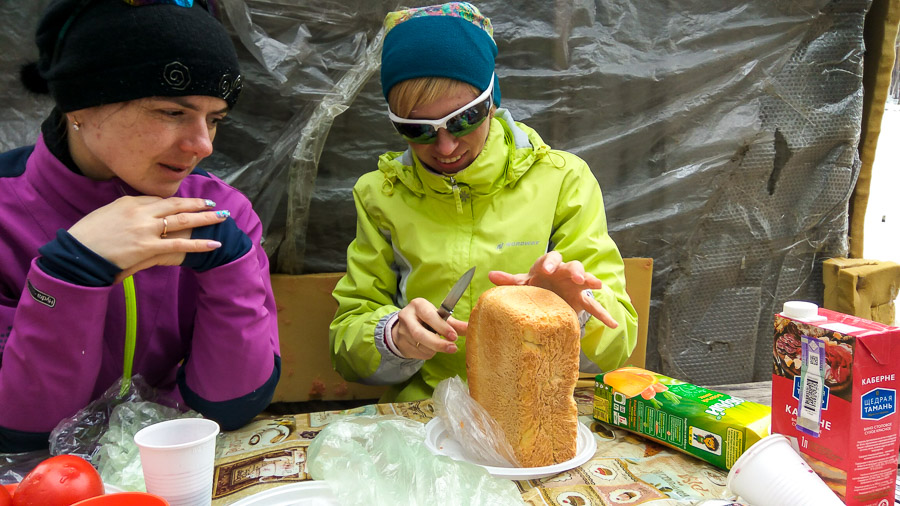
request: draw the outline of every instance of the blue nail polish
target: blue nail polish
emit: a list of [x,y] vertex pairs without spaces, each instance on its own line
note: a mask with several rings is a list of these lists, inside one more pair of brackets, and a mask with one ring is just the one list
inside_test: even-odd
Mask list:
[[230,216],[230,211],[226,210],[220,210],[215,212],[218,217],[222,218],[226,218]]
[[216,205],[217,204],[213,201],[208,199],[205,200],[205,205],[208,207],[215,207]]

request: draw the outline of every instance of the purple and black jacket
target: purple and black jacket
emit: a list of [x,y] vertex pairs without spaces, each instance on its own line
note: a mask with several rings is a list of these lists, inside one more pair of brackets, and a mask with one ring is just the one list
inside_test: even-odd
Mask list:
[[[51,275],[40,268],[38,249],[55,239],[59,229],[67,229],[88,213],[125,195],[138,194],[119,179],[95,181],[73,172],[49,151],[42,136],[35,145],[0,154],[0,452],[24,451],[47,446],[47,435],[60,421],[82,409],[122,376],[125,338],[125,297],[122,283],[96,287],[80,286]],[[247,197],[213,175],[196,170],[184,180],[176,196],[210,199],[217,203],[216,209],[229,210],[236,226],[250,238],[250,250],[230,262],[200,271],[182,266],[157,266],[134,274],[137,304],[137,338],[133,369],[161,393],[219,422],[225,430],[239,428],[269,404],[281,372],[275,302],[271,287],[268,260],[261,244],[262,226]]]

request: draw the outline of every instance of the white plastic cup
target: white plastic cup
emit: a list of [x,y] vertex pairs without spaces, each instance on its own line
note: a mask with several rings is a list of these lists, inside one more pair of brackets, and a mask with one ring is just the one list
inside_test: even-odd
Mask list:
[[843,502],[836,495],[793,448],[786,437],[776,433],[759,440],[740,456],[727,475],[727,488],[752,506],[775,506],[780,505],[803,506],[843,506]]
[[212,498],[216,437],[220,430],[219,425],[214,421],[202,418],[182,418],[157,423],[144,428],[135,434],[134,440],[139,449],[142,468],[147,492],[163,497],[173,506],[209,506]]

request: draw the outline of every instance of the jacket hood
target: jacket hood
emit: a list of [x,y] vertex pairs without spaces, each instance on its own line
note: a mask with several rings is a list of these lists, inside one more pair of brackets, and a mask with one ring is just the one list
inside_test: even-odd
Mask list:
[[[514,187],[519,178],[539,159],[548,155],[550,148],[532,128],[515,121],[506,109],[498,108],[495,112],[484,148],[470,165],[452,176],[454,181],[467,185],[475,195],[488,195],[507,185]],[[453,192],[451,176],[434,172],[423,165],[410,148],[403,152],[387,152],[379,157],[378,167],[385,179],[381,190],[390,195],[398,181],[416,195],[423,196],[429,193],[449,194]]]

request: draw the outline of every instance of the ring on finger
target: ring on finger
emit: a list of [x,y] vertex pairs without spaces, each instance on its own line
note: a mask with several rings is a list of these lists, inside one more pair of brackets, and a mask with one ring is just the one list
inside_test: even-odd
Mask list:
[[415,345],[418,350],[419,348],[421,343],[418,341],[417,340]]
[[163,223],[163,230],[160,236],[161,238],[165,238],[167,237],[168,225],[167,220],[164,216],[162,219]]

